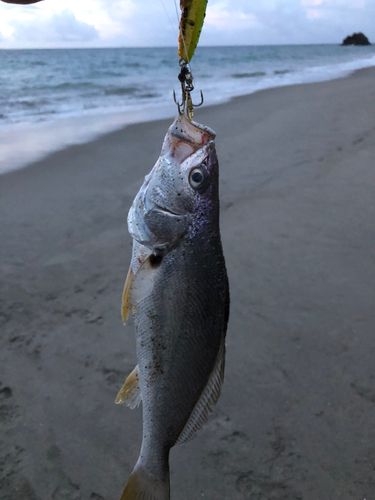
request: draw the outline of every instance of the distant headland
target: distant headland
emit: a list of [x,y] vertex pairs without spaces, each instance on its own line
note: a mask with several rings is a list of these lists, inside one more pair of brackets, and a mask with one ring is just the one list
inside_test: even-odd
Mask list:
[[357,33],[355,33],[351,36],[347,36],[343,41],[341,45],[343,46],[354,45],[371,45],[371,44],[366,36],[361,32]]

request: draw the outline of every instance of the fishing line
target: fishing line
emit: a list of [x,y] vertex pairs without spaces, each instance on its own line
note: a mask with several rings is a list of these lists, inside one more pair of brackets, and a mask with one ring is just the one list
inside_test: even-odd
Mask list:
[[179,17],[180,17],[178,12],[178,8],[177,5],[176,0],[174,0],[175,10],[176,14],[177,22],[179,22]]
[[176,33],[176,29],[171,20],[167,10],[164,4],[163,0],[160,0],[164,9],[165,12],[167,16],[173,31],[174,31],[175,35]]
[[[160,0],[167,16],[170,24],[174,33],[176,33],[176,29],[172,22],[164,3],[163,0]],[[186,45],[184,37],[181,30],[181,35],[185,51],[186,57],[188,61],[188,65],[190,66],[190,62],[188,58]],[[174,0],[175,9],[177,21],[178,24],[180,20],[179,18],[180,18],[178,11],[177,3],[176,0]]]

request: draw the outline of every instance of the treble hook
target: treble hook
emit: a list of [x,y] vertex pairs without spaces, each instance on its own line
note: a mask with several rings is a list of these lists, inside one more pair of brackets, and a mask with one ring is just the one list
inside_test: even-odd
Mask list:
[[202,90],[200,90],[200,103],[198,104],[193,104],[191,100],[190,93],[191,92],[185,91],[185,96],[183,96],[182,101],[183,102],[179,102],[177,99],[175,91],[173,89],[173,98],[176,105],[177,105],[179,114],[184,114],[186,106],[187,107],[191,107],[185,105],[190,101],[192,109],[193,108],[201,107],[204,102],[204,98]]
[[193,109],[194,108],[200,107],[203,104],[204,100],[203,94],[202,90],[200,90],[201,102],[198,104],[191,104],[193,105]]
[[175,90],[173,90],[173,97],[174,101],[178,108],[178,111],[180,115],[183,114],[183,111],[181,111],[181,107],[184,108],[184,102],[182,101],[181,103],[177,101]]
[[202,91],[200,91],[201,99],[200,103],[196,105],[192,103],[191,94],[194,89],[193,78],[189,65],[184,62],[180,63],[181,70],[178,78],[181,84],[182,101],[180,103],[176,97],[175,91],[173,91],[173,95],[174,101],[178,108],[179,115],[186,114],[189,120],[193,120],[193,109],[202,105],[204,100]]

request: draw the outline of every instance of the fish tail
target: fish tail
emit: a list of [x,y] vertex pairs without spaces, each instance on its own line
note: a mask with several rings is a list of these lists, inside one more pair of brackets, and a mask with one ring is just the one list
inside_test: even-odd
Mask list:
[[170,500],[170,490],[169,471],[163,479],[160,479],[146,472],[142,466],[136,464],[136,466],[129,478],[120,500]]

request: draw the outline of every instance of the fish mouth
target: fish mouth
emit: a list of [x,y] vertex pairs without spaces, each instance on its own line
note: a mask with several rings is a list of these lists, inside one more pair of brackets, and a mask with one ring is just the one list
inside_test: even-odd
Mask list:
[[161,212],[163,212],[169,215],[175,216],[177,217],[181,217],[183,214],[178,213],[174,212],[171,210],[161,206],[155,203],[154,202],[155,208],[155,209]]
[[165,213],[169,215],[175,216],[176,217],[181,216],[184,214],[177,213],[157,203],[153,200],[151,196],[148,196],[149,184],[150,183],[148,183],[144,191],[143,196],[143,204],[146,212],[154,210]]

